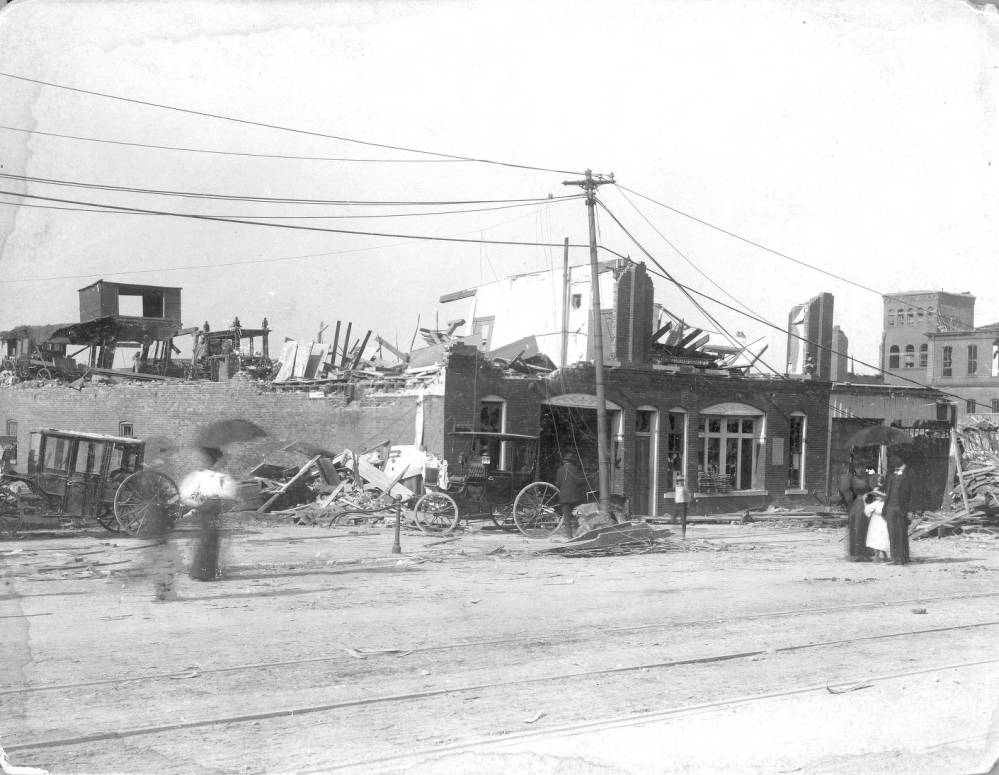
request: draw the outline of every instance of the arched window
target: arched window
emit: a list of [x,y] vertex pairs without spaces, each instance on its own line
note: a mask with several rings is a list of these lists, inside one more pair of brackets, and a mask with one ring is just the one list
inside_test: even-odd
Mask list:
[[889,349],[888,369],[895,369],[899,368],[900,360],[900,348],[896,345],[892,345]]
[[919,348],[919,364],[920,368],[926,368],[928,365],[928,343],[922,343]]
[[914,368],[915,364],[915,346],[910,344],[905,346],[904,361],[904,368]]
[[722,493],[731,490],[753,490],[757,464],[756,454],[757,442],[761,443],[764,438],[764,413],[754,407],[739,403],[722,403],[703,409],[698,420],[699,457],[698,490],[703,493]]
[[915,315],[914,310],[910,308],[907,312],[907,321],[908,325],[914,325],[915,321]]

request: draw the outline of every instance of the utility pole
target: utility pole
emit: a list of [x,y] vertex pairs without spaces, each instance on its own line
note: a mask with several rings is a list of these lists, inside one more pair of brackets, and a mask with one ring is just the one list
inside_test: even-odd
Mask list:
[[590,253],[592,312],[592,328],[590,333],[593,338],[598,446],[598,481],[600,510],[609,514],[609,498],[610,468],[604,372],[603,323],[600,298],[598,270],[595,216],[595,191],[601,185],[614,182],[613,172],[606,176],[599,174],[595,175],[587,168],[584,180],[563,181],[563,185],[579,186],[584,190],[588,216]]
[[565,237],[564,244],[563,273],[562,314],[561,351],[560,368],[564,369],[567,364],[568,328],[570,297],[570,281],[568,261],[569,259],[569,237]]

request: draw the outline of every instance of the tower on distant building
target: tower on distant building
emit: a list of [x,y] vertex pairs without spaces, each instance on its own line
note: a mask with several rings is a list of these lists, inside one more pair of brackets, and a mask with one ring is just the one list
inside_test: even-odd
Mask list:
[[882,369],[889,375],[897,376],[922,374],[924,380],[930,359],[930,342],[927,334],[948,332],[969,331],[974,328],[975,297],[967,292],[957,294],[941,291],[911,291],[883,295],[884,311],[882,357]]
[[792,308],[788,320],[787,375],[809,375],[819,379],[832,380],[833,342],[833,321],[834,297],[828,293],[822,293],[807,301]]

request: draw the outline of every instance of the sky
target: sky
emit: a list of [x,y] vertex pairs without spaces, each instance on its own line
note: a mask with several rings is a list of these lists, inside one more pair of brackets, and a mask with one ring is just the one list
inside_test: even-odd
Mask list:
[[[791,307],[822,292],[831,293],[858,372],[877,362],[884,294],[925,288],[974,293],[978,325],[999,321],[999,286],[996,282],[999,20],[995,5],[945,0],[818,1],[756,0],[417,2],[129,2],[15,0],[0,11],[0,175],[0,245],[0,327],[78,320],[77,289],[101,279],[182,287],[184,325],[256,326],[265,315],[273,329],[272,352],[285,337],[307,340],[339,320],[408,348],[417,325],[444,325],[450,311],[436,302],[443,294],[521,272],[561,271],[563,238],[570,237],[572,265],[588,262],[586,207],[562,181],[578,179],[582,170],[614,174],[617,184],[599,188],[599,243],[703,293],[702,306],[727,330],[771,341],[765,360],[782,372],[786,339],[760,319],[784,328]],[[27,194],[77,202],[401,236],[343,234],[145,214],[48,209],[89,207],[11,195]],[[670,281],[656,278],[656,300],[693,325],[715,327]],[[10,76],[127,98],[113,99]],[[133,189],[187,193],[187,197],[144,193]],[[248,201],[265,197],[325,203]],[[471,242],[424,240],[412,236],[460,238]],[[67,187],[25,178],[84,184]]]

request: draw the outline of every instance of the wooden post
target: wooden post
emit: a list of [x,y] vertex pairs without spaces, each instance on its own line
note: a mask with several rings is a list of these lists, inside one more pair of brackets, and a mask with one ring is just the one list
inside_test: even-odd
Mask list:
[[970,514],[970,510],[967,498],[967,493],[964,482],[964,477],[960,457],[960,452],[955,429],[952,427],[950,430],[951,446],[951,450],[953,454],[953,460],[955,464],[959,488],[964,508],[966,513]]
[[346,368],[347,364],[347,360],[349,353],[350,335],[351,333],[352,323],[348,321],[345,333],[342,358],[340,360],[340,368]]
[[561,346],[561,355],[559,367],[564,369],[567,364],[568,330],[570,301],[570,287],[571,289],[569,270],[569,237],[565,237],[564,242],[563,270],[562,319]]
[[365,347],[366,347],[372,332],[368,330],[362,341],[355,357],[351,365],[351,370],[357,369],[362,358]]

